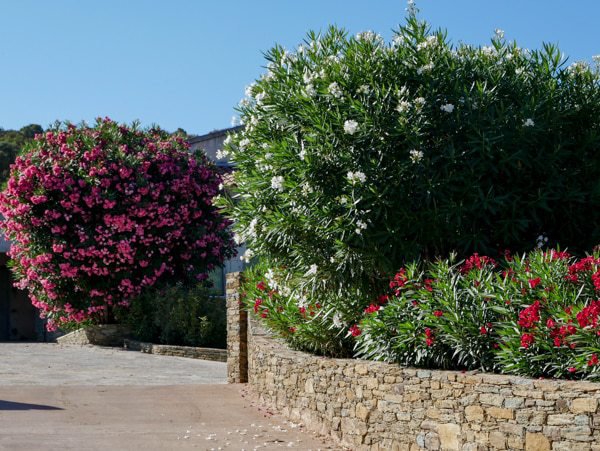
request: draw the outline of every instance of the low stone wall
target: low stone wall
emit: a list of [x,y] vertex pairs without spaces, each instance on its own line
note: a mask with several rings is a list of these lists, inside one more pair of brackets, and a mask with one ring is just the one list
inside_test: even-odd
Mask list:
[[227,360],[227,351],[223,349],[195,347],[168,345],[163,345],[137,341],[136,340],[124,339],[124,347],[127,349],[151,354],[175,356],[215,361],[226,362]]
[[556,451],[600,450],[600,414],[598,408],[600,396],[600,384],[577,381],[540,380],[502,375],[402,368],[396,365],[361,360],[324,358],[290,350],[283,343],[260,334],[251,322],[248,332],[248,382],[260,400],[294,421],[302,421],[309,429],[335,437],[343,445],[355,450],[417,450],[421,449],[461,451],[500,450]]
[[288,349],[282,344],[266,337],[249,335],[249,383],[262,401],[294,420],[304,422],[309,429],[334,436],[343,444],[353,449],[386,450],[486,450],[490,449],[561,450],[600,450],[600,415],[598,411],[600,384],[582,382],[538,380],[509,376],[412,369],[381,363],[356,360],[321,358]]
[[127,327],[117,324],[108,324],[104,325],[96,325],[90,326],[80,329],[59,337],[55,340],[60,344],[67,345],[92,345],[118,347],[122,346],[124,338],[128,335],[129,331]]

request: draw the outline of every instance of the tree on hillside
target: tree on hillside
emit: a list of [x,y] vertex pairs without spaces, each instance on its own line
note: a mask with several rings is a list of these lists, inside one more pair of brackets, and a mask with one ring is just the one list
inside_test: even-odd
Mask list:
[[43,128],[37,124],[30,124],[23,127],[19,130],[6,130],[0,127],[0,184],[4,182],[8,177],[10,165],[14,162],[16,157],[25,144],[33,139],[35,135],[43,133]]

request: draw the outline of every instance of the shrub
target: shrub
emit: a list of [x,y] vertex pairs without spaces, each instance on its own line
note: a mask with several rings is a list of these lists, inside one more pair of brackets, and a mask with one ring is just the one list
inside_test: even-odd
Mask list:
[[399,272],[390,284],[391,292],[380,305],[375,303],[365,310],[363,320],[352,328],[356,337],[356,352],[358,356],[410,365],[460,369],[476,369],[531,376],[600,378],[600,325],[598,321],[600,313],[600,251],[578,261],[564,252],[539,250],[520,257],[507,257],[499,265],[491,259],[475,255],[460,263],[450,260],[411,265]]
[[0,211],[5,217],[2,227],[12,242],[10,253],[19,287],[28,289],[33,303],[49,318],[49,329],[68,322],[111,322],[115,305],[126,306],[146,287],[159,286],[168,281],[206,280],[208,272],[233,253],[227,225],[211,202],[218,189],[220,177],[203,155],[189,153],[187,143],[158,129],[143,130],[118,124],[107,118],[96,122],[95,127],[66,125],[39,135],[12,168],[7,187],[0,197]]
[[138,297],[132,300],[130,307],[123,313],[123,323],[129,326],[133,336],[138,340],[162,344],[222,348],[226,348],[226,311],[224,298],[213,296],[211,292],[201,285],[191,287],[180,284],[176,284],[160,289],[150,289],[145,291]]
[[[351,355],[352,341],[345,337],[345,328],[344,316],[337,311],[334,318],[329,318],[332,312],[324,309],[316,294],[309,296],[303,295],[298,286],[299,281],[291,278],[288,272],[275,268],[270,268],[263,262],[244,271],[242,290],[244,302],[248,310],[287,341],[293,348],[333,356],[343,356],[347,357]],[[352,318],[356,318],[356,312],[351,309],[359,307],[353,306],[351,302],[345,302],[345,307]]]
[[267,258],[269,266],[286,269],[302,296],[316,292],[330,318],[350,299],[368,299],[379,291],[390,273],[415,258],[432,259],[456,251],[460,257],[476,252],[492,255],[506,247],[518,252],[529,250],[541,233],[577,252],[589,248],[600,240],[600,121],[599,73],[580,62],[567,67],[557,47],[545,44],[542,50],[527,51],[497,35],[488,47],[450,46],[443,31],[431,32],[428,26],[412,15],[387,46],[374,32],[350,37],[334,27],[322,36],[311,33],[294,54],[278,46],[267,52],[268,72],[250,86],[239,108],[246,130],[229,138],[223,152],[236,163],[235,190],[224,199],[239,239],[249,246],[247,257]]

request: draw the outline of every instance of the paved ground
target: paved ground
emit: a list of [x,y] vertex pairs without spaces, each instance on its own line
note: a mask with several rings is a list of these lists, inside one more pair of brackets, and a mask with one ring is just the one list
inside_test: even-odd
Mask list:
[[0,343],[0,385],[42,385],[46,386],[63,385],[146,385],[211,384],[226,384],[226,363],[140,353],[117,348],[105,348],[89,346],[72,346],[44,343]]
[[0,343],[0,450],[20,451],[42,450],[188,450],[260,450],[291,449],[302,450],[335,449],[331,445],[304,431],[301,426],[283,420],[254,402],[243,385],[225,385],[225,363],[144,354],[135,352],[92,347],[61,346],[49,344],[16,344]]

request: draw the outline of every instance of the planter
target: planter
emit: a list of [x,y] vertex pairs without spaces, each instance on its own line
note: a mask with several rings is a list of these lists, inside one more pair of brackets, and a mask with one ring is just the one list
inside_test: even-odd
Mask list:
[[58,338],[57,343],[62,344],[91,345],[119,347],[123,346],[124,340],[129,333],[129,328],[120,324],[106,324],[104,325],[95,325],[80,329]]

